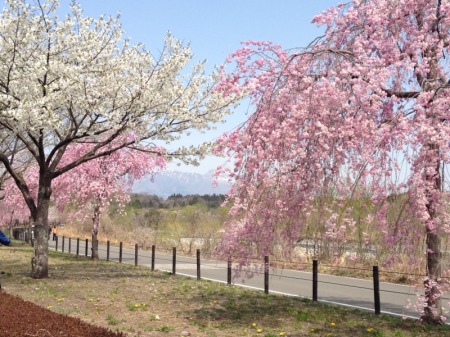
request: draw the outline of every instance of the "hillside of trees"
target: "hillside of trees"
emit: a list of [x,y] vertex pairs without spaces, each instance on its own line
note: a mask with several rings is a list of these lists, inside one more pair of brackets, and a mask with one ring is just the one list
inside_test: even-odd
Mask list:
[[159,209],[175,207],[183,207],[188,205],[192,205],[199,204],[205,205],[209,208],[217,208],[221,206],[225,199],[225,196],[221,194],[211,194],[200,195],[196,194],[190,195],[174,194],[170,195],[167,199],[162,198],[158,196],[144,193],[133,193],[131,197],[131,202],[129,203],[129,207],[138,209],[145,208],[157,208]]

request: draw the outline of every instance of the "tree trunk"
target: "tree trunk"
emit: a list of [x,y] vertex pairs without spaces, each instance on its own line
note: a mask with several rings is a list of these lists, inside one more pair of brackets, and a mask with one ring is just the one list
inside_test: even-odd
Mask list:
[[92,241],[91,256],[92,260],[99,260],[98,249],[98,238],[97,238],[99,226],[100,213],[100,209],[98,205],[96,206],[95,206],[93,218]]
[[91,253],[91,259],[96,261],[99,260],[98,249],[98,242],[97,235],[98,233],[93,230],[92,232],[92,236]]
[[36,212],[33,217],[34,231],[34,255],[31,262],[32,268],[31,273],[31,277],[35,279],[48,278],[48,240],[49,236],[48,229],[48,219],[51,191],[50,184],[50,180],[41,179],[38,195],[38,202]]
[[426,241],[427,257],[426,280],[424,281],[426,306],[424,306],[424,311],[421,318],[424,322],[432,324],[443,324],[442,314],[443,314],[441,297],[442,295],[440,288],[441,268],[441,240],[438,226],[436,224],[437,217],[436,204],[436,194],[441,191],[441,183],[439,153],[439,147],[433,144],[429,144],[428,149],[430,153],[434,154],[435,166],[432,174],[426,174],[426,181],[431,183],[432,188],[427,191],[428,204],[427,205],[427,210],[430,217],[429,222],[426,227]]
[[441,270],[441,240],[438,233],[434,230],[427,229],[427,235],[426,239],[427,251],[427,278],[424,283],[425,289],[426,306],[424,308],[424,312],[422,318],[423,322],[434,324],[439,324],[443,323],[442,316],[442,303],[441,299],[442,293],[439,288],[440,284]]

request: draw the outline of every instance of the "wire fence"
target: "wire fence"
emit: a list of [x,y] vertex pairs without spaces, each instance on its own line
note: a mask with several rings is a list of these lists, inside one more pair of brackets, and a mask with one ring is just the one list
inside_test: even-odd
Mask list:
[[[388,295],[397,295],[405,297],[418,294],[410,287],[403,286],[405,290],[386,289],[380,281],[380,274],[394,274],[418,277],[422,277],[426,275],[413,274],[391,271],[379,271],[379,267],[374,265],[372,269],[352,267],[335,266],[323,264],[321,268],[331,269],[331,268],[363,271],[371,274],[371,279],[347,278],[333,279],[339,276],[319,274],[319,261],[313,260],[308,271],[302,271],[282,270],[272,267],[267,256],[260,263],[259,267],[250,272],[254,275],[262,277],[263,283],[258,288],[269,294],[271,282],[283,280],[295,285],[302,284],[310,288],[311,296],[302,296],[310,299],[314,302],[319,302],[319,289],[335,289],[348,288],[352,291],[359,290],[365,292],[366,302],[372,301],[372,310],[378,316],[381,312],[380,294]],[[134,249],[124,248],[122,241],[116,246],[107,241],[106,245],[98,245],[98,257],[110,261],[124,262],[149,266],[153,272],[158,264],[160,270],[164,270],[176,276],[177,270],[177,263],[183,265],[183,269],[192,272],[185,275],[202,279],[202,270],[219,270],[226,271],[223,279],[216,279],[229,285],[233,284],[234,277],[233,272],[238,264],[229,259],[224,261],[201,260],[201,252],[197,248],[196,257],[177,256],[177,251],[174,246],[171,254],[157,252],[154,244],[151,251],[140,249],[136,243]],[[92,244],[88,239],[70,238],[56,236],[54,244],[54,250],[87,257],[92,257]],[[444,294],[443,299],[450,301],[448,294]],[[348,281],[350,279],[350,283],[344,283],[344,280]],[[273,290],[278,293],[281,291]]]

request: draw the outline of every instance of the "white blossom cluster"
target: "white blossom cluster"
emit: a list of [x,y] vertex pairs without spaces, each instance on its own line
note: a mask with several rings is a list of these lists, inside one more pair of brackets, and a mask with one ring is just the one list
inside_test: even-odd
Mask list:
[[[0,16],[0,124],[2,131],[17,136],[37,159],[43,148],[49,154],[66,144],[87,139],[92,142],[108,142],[105,136],[133,132],[136,141],[146,140],[170,142],[179,138],[182,133],[192,129],[203,130],[222,120],[235,98],[225,98],[214,91],[215,75],[205,76],[203,63],[196,64],[189,73],[185,69],[193,57],[189,47],[169,34],[165,38],[164,50],[156,58],[141,45],[132,45],[125,39],[118,18],[102,18],[96,19],[85,17],[77,4],[72,5],[70,14],[62,21],[56,16],[59,0],[50,0],[44,3],[28,4],[24,1],[9,1]],[[209,147],[199,146],[188,150],[184,148],[179,155],[203,154]]]

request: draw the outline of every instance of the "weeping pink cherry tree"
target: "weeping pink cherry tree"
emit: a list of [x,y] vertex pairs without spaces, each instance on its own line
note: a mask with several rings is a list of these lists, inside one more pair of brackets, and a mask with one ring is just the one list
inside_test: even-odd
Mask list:
[[[315,202],[320,196],[330,195],[345,204],[346,200],[356,199],[364,193],[369,194],[374,205],[373,226],[378,231],[382,246],[402,239],[401,232],[412,236],[419,247],[422,241],[426,267],[425,291],[422,319],[430,323],[442,323],[441,237],[450,232],[448,194],[443,185],[442,167],[450,163],[450,78],[449,70],[450,18],[450,2],[438,0],[356,0],[332,8],[314,18],[313,22],[326,28],[325,34],[303,50],[287,52],[278,46],[263,42],[248,42],[228,59],[236,68],[223,76],[221,87],[224,96],[244,92],[251,98],[255,109],[245,124],[229,134],[225,134],[218,143],[217,150],[234,158],[234,168],[227,172],[236,182],[230,194],[234,202],[222,248],[223,254],[241,257],[245,261],[272,253],[276,240],[283,240],[285,250],[292,250],[309,215],[314,212]],[[353,234],[354,220],[345,207],[327,209],[323,225],[329,238],[340,233]],[[406,213],[419,224],[420,232],[401,217],[391,226],[386,206],[387,197],[400,193],[406,195]]]
[[[58,210],[62,212],[69,208],[69,218],[92,218],[92,259],[98,260],[98,242],[97,237],[99,229],[101,213],[113,202],[121,209],[129,202],[133,183],[144,176],[153,176],[165,167],[166,159],[162,154],[167,151],[159,147],[149,148],[140,148],[136,146],[130,148],[124,148],[107,156],[101,157],[76,167],[67,174],[59,177],[54,181],[53,194],[53,200]],[[10,223],[16,221],[30,221],[30,212],[20,191],[12,180],[8,180],[3,191],[3,198],[0,202],[1,207],[0,220],[4,223]],[[92,149],[92,144],[73,144],[68,147],[61,161],[62,166],[84,155]],[[29,182],[30,194],[36,197],[38,193],[39,179],[38,168],[31,167],[24,172],[24,178]],[[115,142],[120,143],[127,141],[121,138]]]
[[[162,148],[154,148],[152,152],[148,152],[149,148],[132,147],[134,148],[125,148],[76,167],[67,174],[57,178],[54,183],[54,199],[60,211],[70,204],[70,218],[79,217],[92,217],[92,259],[98,260],[98,241],[97,237],[100,225],[100,218],[103,211],[114,201],[121,210],[129,202],[133,183],[145,176],[153,176],[165,167],[166,161],[164,157],[155,153],[166,153]],[[81,157],[92,149],[92,144],[77,144],[68,147],[62,160],[62,165]],[[117,142],[124,142],[120,138]]]

